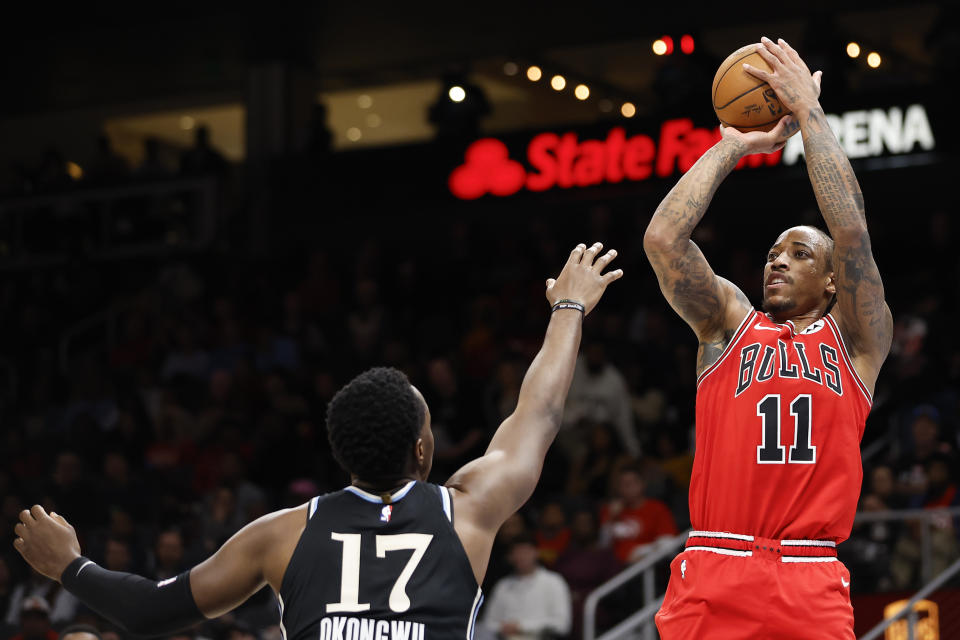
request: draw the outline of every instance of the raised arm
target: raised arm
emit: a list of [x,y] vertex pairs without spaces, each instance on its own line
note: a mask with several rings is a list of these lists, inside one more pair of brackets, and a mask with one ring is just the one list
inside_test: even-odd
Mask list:
[[207,619],[219,616],[238,606],[268,583],[279,590],[283,572],[306,521],[306,505],[269,514],[249,524],[233,536],[211,557],[189,571],[173,579],[157,582],[137,575],[103,569],[83,556],[73,527],[56,513],[47,514],[38,504],[20,514],[20,522],[16,525],[14,546],[31,566],[46,577],[59,581],[84,604],[126,630],[139,635],[161,635],[190,627]]
[[735,330],[751,307],[748,299],[736,286],[715,274],[703,254],[690,237],[705,213],[717,189],[743,156],[752,153],[769,153],[783,147],[787,138],[797,130],[787,116],[770,132],[741,133],[728,127],[723,129],[723,138],[709,149],[677,183],[657,208],[644,235],[644,249],[656,273],[662,292],[671,306],[692,328],[700,341],[698,356],[698,373],[710,366],[725,348]]
[[812,74],[795,50],[782,39],[777,44],[765,37],[758,48],[759,53],[772,66],[772,74],[748,66],[748,71],[767,81],[798,121],[803,138],[807,168],[819,208],[835,244],[833,258],[838,293],[835,314],[843,332],[855,366],[866,384],[872,389],[881,365],[888,355],[892,339],[892,316],[885,300],[884,287],[873,255],[865,217],[864,198],[850,162],[829,125],[818,100],[820,92],[820,71]]
[[466,549],[478,581],[483,579],[494,535],[505,520],[522,506],[531,495],[539,479],[545,456],[560,427],[563,408],[571,382],[580,341],[583,315],[590,312],[599,300],[608,284],[622,276],[622,270],[601,273],[617,253],[612,250],[597,258],[603,246],[598,243],[589,248],[579,244],[572,252],[560,275],[547,281],[547,298],[552,305],[561,300],[572,300],[584,305],[583,313],[575,308],[560,308],[552,312],[543,345],[526,372],[521,388],[516,409],[498,428],[485,454],[457,471],[446,484],[453,489],[456,529]]

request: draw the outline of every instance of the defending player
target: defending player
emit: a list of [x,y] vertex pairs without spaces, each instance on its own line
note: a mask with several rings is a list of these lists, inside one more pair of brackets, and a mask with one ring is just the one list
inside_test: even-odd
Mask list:
[[[662,201],[647,229],[643,243],[667,300],[699,338],[695,460],[689,494],[692,528],[685,550],[673,561],[666,598],[656,620],[663,640],[682,638],[853,638],[853,613],[849,598],[850,574],[836,558],[836,544],[849,537],[863,476],[859,446],[877,375],[891,345],[892,321],[867,231],[862,194],[849,162],[828,125],[819,103],[820,71],[812,75],[797,53],[782,39],[778,44],[764,38],[758,49],[773,71],[747,70],[770,85],[791,113],[771,131],[743,133],[729,128]],[[763,274],[763,312],[756,311],[738,287],[715,274],[691,238],[716,189],[744,155],[778,150],[798,128],[802,133],[809,176],[830,235],[805,225],[785,230],[770,248]]]
[[82,556],[74,530],[59,514],[46,514],[40,505],[21,512],[14,546],[35,569],[62,584],[97,612],[137,634],[164,634],[227,613],[268,583],[278,595],[284,636],[292,639],[331,640],[425,640],[470,638],[482,598],[480,589],[495,535],[501,524],[527,500],[537,484],[547,449],[557,433],[580,342],[582,317],[593,309],[608,284],[622,276],[622,270],[601,273],[617,253],[612,250],[599,257],[601,244],[591,246],[577,245],[557,279],[548,279],[546,293],[553,309],[543,346],[524,377],[516,410],[499,427],[484,455],[463,467],[443,487],[426,483],[432,463],[433,445],[429,411],[421,395],[397,369],[376,368],[363,373],[338,392],[328,408],[328,431],[334,456],[351,473],[351,485],[341,491],[312,499],[308,504],[267,515],[244,527],[206,561],[173,579],[156,583],[135,575],[106,571]]

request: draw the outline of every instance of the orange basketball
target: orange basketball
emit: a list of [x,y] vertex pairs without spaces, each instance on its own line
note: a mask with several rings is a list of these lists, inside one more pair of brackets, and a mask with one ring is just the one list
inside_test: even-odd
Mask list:
[[742,131],[751,131],[755,130],[768,131],[773,128],[782,117],[791,112],[782,104],[769,84],[743,70],[742,64],[748,63],[752,66],[767,71],[772,71],[771,66],[756,52],[755,43],[740,48],[728,56],[719,67],[714,78],[712,88],[713,109],[722,123]]

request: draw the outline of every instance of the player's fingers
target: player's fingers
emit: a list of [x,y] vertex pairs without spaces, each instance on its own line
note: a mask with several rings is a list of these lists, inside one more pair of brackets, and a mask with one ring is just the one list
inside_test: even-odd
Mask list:
[[18,522],[14,527],[14,532],[16,537],[22,537],[26,532],[26,526],[22,523]]
[[610,249],[610,250],[598,258],[594,264],[595,267],[598,272],[602,272],[605,267],[617,256],[617,251],[614,249]]
[[572,250],[568,258],[568,264],[578,264],[582,259],[584,252],[586,249],[586,244],[580,243]]
[[778,43],[782,50],[786,53],[788,58],[794,62],[800,64],[804,64],[798,53],[782,38],[778,38]]
[[[787,57],[786,52],[776,43],[770,39],[764,36],[761,40],[762,49],[758,49],[763,56],[763,51],[766,51],[774,59],[782,63],[787,61]],[[766,61],[770,62],[772,61],[765,56],[763,57],[768,60]]]
[[583,257],[582,264],[586,264],[588,266],[592,266],[594,260],[599,252],[602,250],[603,246],[601,242],[596,242],[586,250]]
[[757,68],[753,66],[748,63],[743,63],[743,69],[748,73],[762,80],[767,81],[771,78],[772,74],[764,70]]
[[821,87],[822,77],[823,73],[821,69],[813,73],[812,78],[819,91]]
[[32,524],[35,520],[30,510],[22,510],[19,515],[19,519],[26,524]]
[[547,289],[551,288],[555,285],[556,281],[554,278],[549,278],[546,281],[546,285]]
[[623,273],[623,269],[617,269],[607,273],[602,276],[602,281],[605,286],[614,281],[622,277]]
[[29,509],[34,518],[37,520],[47,517],[47,514],[43,508],[43,507],[38,504],[36,504]]
[[24,544],[25,546],[25,541],[21,538],[16,538],[13,543],[13,545],[17,551],[23,554]]
[[68,528],[72,528],[72,526],[59,514],[55,512],[51,511],[50,517],[60,524]]

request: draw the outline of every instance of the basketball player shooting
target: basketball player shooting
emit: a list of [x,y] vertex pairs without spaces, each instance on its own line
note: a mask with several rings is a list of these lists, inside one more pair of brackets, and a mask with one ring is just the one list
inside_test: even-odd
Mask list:
[[[689,495],[692,530],[684,549],[672,563],[668,590],[656,620],[662,639],[695,638],[854,638],[849,573],[836,556],[836,544],[849,537],[863,476],[859,447],[877,375],[891,345],[892,321],[867,230],[863,198],[856,177],[819,104],[821,72],[813,74],[787,42],[763,39],[757,50],[773,70],[745,69],[771,86],[790,112],[770,131],[741,132],[724,126],[721,138],[680,180],[655,211],[643,243],[667,301],[695,332],[699,340],[696,409],[696,450]],[[802,135],[809,178],[830,235],[808,225],[788,228],[770,246],[763,272],[763,311],[757,311],[734,284],[716,275],[691,237],[718,187],[744,155],[777,151],[798,128]]]
[[421,395],[400,371],[384,367],[367,370],[338,391],[328,407],[328,433],[334,455],[351,476],[351,486],[294,508],[273,512],[247,525],[204,562],[177,577],[157,583],[135,575],[105,570],[81,555],[76,533],[63,517],[36,505],[20,514],[14,546],[38,572],[61,583],[89,607],[124,628],[141,635],[167,634],[225,614],[269,583],[278,596],[284,638],[320,640],[430,640],[471,638],[482,596],[480,588],[496,533],[505,520],[526,502],[538,482],[547,449],[557,434],[579,347],[582,318],[593,309],[609,284],[623,275],[621,269],[602,273],[617,253],[598,244],[574,248],[558,278],[547,280],[546,294],[553,310],[542,347],[525,374],[515,411],[498,428],[485,454],[457,471],[443,487],[427,483],[434,452],[429,410]]

